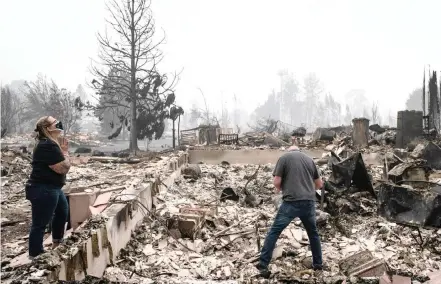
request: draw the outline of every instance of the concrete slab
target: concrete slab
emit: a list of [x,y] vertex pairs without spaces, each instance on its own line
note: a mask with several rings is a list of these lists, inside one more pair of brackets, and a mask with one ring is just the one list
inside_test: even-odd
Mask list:
[[[85,270],[88,275],[100,278],[102,277],[107,266],[115,262],[118,255],[122,248],[124,248],[130,240],[132,233],[150,210],[152,210],[154,198],[154,192],[157,190],[165,190],[172,185],[175,179],[180,176],[181,167],[188,162],[188,154],[184,152],[181,156],[171,163],[167,163],[162,171],[159,171],[157,176],[149,183],[142,183],[133,188],[124,190],[120,195],[120,201],[125,204],[113,204],[106,208],[104,214],[109,218],[103,227],[93,230],[91,237],[78,246],[78,252],[73,255],[70,259],[65,260],[55,272],[49,277],[52,279],[68,281],[81,280],[85,278]],[[170,168],[170,164],[177,168],[175,171],[168,174],[167,178],[163,179],[163,174]],[[87,221],[79,227],[84,227]]]
[[71,224],[72,228],[76,228],[88,218],[90,217],[90,213],[89,206],[93,206],[95,202],[96,198],[96,194],[93,192],[88,193],[84,192],[79,193],[74,193],[69,195],[70,214]]
[[111,192],[105,192],[107,193],[99,194],[97,197],[93,205],[95,207],[102,205],[107,204],[111,197],[113,193]]
[[106,209],[107,205],[108,204],[102,204],[104,205],[94,206],[89,206],[89,210],[91,214],[91,216],[93,216],[97,215]]
[[[189,163],[196,164],[202,162],[206,164],[219,164],[223,161],[227,161],[231,164],[268,164],[266,163],[276,164],[279,157],[287,151],[279,150],[275,150],[267,149],[263,150],[257,149],[240,149],[238,150],[189,150]],[[315,151],[303,150],[301,151],[314,158],[320,158],[323,151]]]
[[28,257],[28,252],[27,252],[18,256],[11,260],[9,267],[13,268],[17,268],[21,266],[26,265],[30,263],[31,263],[31,261]]
[[429,284],[434,284],[441,283],[441,270],[437,270],[439,271],[433,271],[435,272],[428,273],[428,275],[430,279],[428,283]]
[[[30,263],[31,261],[28,257],[28,252],[26,252],[12,259],[10,264],[8,265],[12,268],[16,268]],[[51,245],[52,245],[52,237],[50,234],[43,242],[43,246],[45,247]],[[65,232],[64,238],[66,238],[70,236],[73,230],[74,229],[70,229]]]
[[410,277],[406,277],[397,275],[393,275],[392,278],[392,283],[395,284],[411,284],[411,282],[412,282]]

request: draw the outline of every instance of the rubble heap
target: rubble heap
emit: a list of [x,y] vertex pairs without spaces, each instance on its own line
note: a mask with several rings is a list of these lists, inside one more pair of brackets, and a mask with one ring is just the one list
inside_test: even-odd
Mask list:
[[[178,179],[172,187],[156,196],[158,201],[154,221],[143,224],[125,250],[121,253],[119,261],[106,270],[105,279],[130,283],[152,283],[153,279],[158,282],[177,283],[189,283],[198,279],[211,280],[237,280],[242,281],[257,280],[258,272],[254,265],[267,231],[270,226],[281,197],[274,198],[272,180],[273,165],[254,166],[250,165],[224,165],[200,165],[201,174],[188,174]],[[373,259],[381,260],[378,265],[395,273],[408,275],[423,281],[428,280],[427,274],[441,268],[441,258],[439,254],[441,231],[420,229],[421,236],[434,245],[420,248],[415,241],[416,231],[387,221],[375,214],[375,199],[367,194],[359,197],[359,206],[369,214],[369,218],[351,211],[336,216],[317,210],[317,217],[326,267],[324,274],[326,283],[335,283],[345,278],[350,267],[344,259],[355,254],[370,254]],[[295,220],[282,234],[277,244],[270,269],[278,280],[294,279],[302,283],[315,283],[310,263],[311,253],[308,247],[308,237],[299,219]]]
[[[1,209],[2,213],[2,281],[14,279],[21,282],[42,277],[50,272],[51,263],[59,263],[60,259],[66,259],[77,252],[79,244],[89,237],[93,228],[97,228],[106,221],[106,217],[99,214],[106,208],[111,205],[116,196],[123,190],[128,190],[137,186],[143,182],[150,182],[150,173],[158,169],[150,167],[160,165],[162,169],[167,165],[168,161],[174,157],[177,153],[170,153],[166,155],[153,155],[143,158],[132,158],[124,159],[108,157],[101,157],[97,160],[92,157],[71,157],[72,166],[66,184],[63,190],[67,195],[83,192],[88,193],[106,192],[100,195],[100,203],[96,210],[91,212],[89,217],[79,230],[66,232],[66,241],[54,251],[50,251],[38,258],[36,263],[30,265],[27,260],[27,250],[31,216],[30,202],[25,199],[24,185],[28,178],[31,170],[30,159],[30,154],[2,148],[2,173],[7,174],[1,177],[2,187]],[[46,234],[45,246],[51,244],[50,235]],[[156,163],[150,163],[153,158]],[[35,271],[36,275],[29,277]]]

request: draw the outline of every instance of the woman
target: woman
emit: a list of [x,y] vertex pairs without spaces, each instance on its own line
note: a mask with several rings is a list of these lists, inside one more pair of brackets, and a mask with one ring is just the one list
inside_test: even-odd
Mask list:
[[39,119],[36,126],[35,132],[37,132],[36,143],[33,154],[32,169],[30,177],[26,185],[26,198],[31,201],[32,213],[32,223],[29,238],[29,257],[33,258],[44,252],[43,245],[43,238],[46,227],[52,220],[52,231],[53,249],[61,243],[63,239],[68,213],[68,204],[62,188],[65,183],[66,175],[70,168],[68,152],[68,144],[66,139],[59,137],[63,129],[61,122],[50,116],[46,116]]

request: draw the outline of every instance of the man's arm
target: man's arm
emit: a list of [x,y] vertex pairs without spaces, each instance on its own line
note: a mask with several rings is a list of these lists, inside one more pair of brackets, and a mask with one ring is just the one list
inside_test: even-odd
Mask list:
[[323,181],[321,177],[318,177],[320,178],[314,180],[315,188],[317,189],[321,189],[323,186]]
[[313,173],[313,177],[316,190],[317,189],[321,189],[323,186],[323,181],[319,174],[317,167],[313,161],[314,172]]
[[273,183],[276,189],[276,192],[280,192],[281,191],[282,177],[280,176],[274,176],[274,178]]
[[282,155],[282,157],[280,157],[277,163],[273,173],[274,178],[273,183],[276,189],[276,192],[280,192],[281,191],[282,177],[284,176],[285,166],[285,159]]

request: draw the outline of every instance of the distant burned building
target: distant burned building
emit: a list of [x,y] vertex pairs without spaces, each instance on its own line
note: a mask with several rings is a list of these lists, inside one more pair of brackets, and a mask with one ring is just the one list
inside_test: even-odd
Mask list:
[[206,144],[204,145],[219,144],[219,136],[223,134],[228,135],[233,135],[233,128],[221,128],[218,126],[201,126],[192,129],[182,130],[181,133],[181,137],[180,141],[181,145],[187,145]]
[[[426,94],[426,88],[425,75],[423,82],[423,90],[422,97],[423,107],[424,129],[424,134],[427,136],[435,136],[441,133],[441,102],[439,97],[439,93],[438,86],[437,74],[434,70],[431,75],[429,70],[428,92]],[[427,102],[427,109],[426,106],[426,100]],[[427,95],[427,100],[425,99]],[[440,87],[441,89],[441,82]]]
[[293,143],[297,142],[298,143],[303,142],[305,136],[307,132],[306,128],[302,127],[298,127],[293,131],[291,135],[292,137],[292,141]]
[[396,147],[401,148],[406,148],[409,143],[416,138],[423,135],[423,112],[419,111],[411,111],[405,110],[407,111],[399,111],[397,117],[397,124],[396,143]]
[[292,133],[292,136],[295,137],[303,137],[305,136],[307,132],[306,128],[302,127],[300,127],[296,128]]

